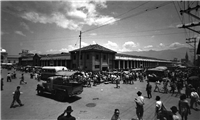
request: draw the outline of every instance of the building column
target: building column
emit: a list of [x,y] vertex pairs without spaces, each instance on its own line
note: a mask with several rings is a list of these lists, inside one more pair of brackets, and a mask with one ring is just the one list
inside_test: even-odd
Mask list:
[[125,69],[125,60],[123,60],[123,69]]
[[139,64],[139,68],[141,68],[142,62],[143,61],[139,61],[138,66]]
[[135,68],[138,68],[138,61],[136,59],[135,64]]
[[127,60],[127,69],[129,69],[129,60]]
[[132,61],[133,63],[132,59],[130,62],[131,68],[132,69],[133,68],[132,64],[133,66]]

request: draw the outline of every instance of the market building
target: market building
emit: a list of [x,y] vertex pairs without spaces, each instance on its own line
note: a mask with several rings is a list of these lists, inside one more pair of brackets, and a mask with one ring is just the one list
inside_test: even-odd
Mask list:
[[28,66],[26,65],[33,66],[65,66],[69,69],[78,70],[79,69],[86,71],[103,71],[110,70],[108,71],[123,69],[145,68],[147,68],[159,66],[168,66],[173,65],[171,61],[154,58],[145,57],[141,56],[137,56],[131,55],[121,54],[109,49],[97,44],[94,44],[71,51],[69,53],[53,54],[32,54],[19,57],[19,64],[23,66]]

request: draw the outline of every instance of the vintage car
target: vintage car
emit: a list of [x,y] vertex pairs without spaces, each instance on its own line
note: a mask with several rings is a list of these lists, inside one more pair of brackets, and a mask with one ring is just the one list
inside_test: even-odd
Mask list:
[[44,93],[49,93],[53,95],[58,101],[63,101],[70,97],[78,95],[82,93],[83,91],[83,84],[76,81],[72,77],[74,73],[72,71],[71,73],[67,73],[69,74],[65,76],[58,76],[60,75],[54,76],[52,76],[47,79],[48,80],[42,81],[37,85],[37,89],[36,90],[38,95],[42,95]]
[[148,69],[146,72],[148,80],[148,81],[153,82],[158,81],[156,80],[162,81],[164,77],[165,79],[167,72],[167,70],[166,69],[154,68],[150,68],[152,69]]

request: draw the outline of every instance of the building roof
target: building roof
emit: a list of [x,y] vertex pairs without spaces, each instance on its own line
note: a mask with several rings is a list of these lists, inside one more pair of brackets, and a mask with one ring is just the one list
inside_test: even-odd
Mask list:
[[19,55],[8,55],[7,58],[17,58],[17,59],[22,56]]
[[163,61],[170,61],[168,60],[167,60],[155,58],[148,57],[142,56],[129,55],[120,53],[117,53],[116,56],[121,57],[132,58],[136,58],[138,60],[150,60]]
[[92,44],[94,45],[85,46],[87,47],[82,47],[81,49],[77,49],[69,52],[71,53],[72,52],[76,52],[80,50],[83,51],[101,51],[113,53],[118,53],[114,51],[102,46],[97,44]]

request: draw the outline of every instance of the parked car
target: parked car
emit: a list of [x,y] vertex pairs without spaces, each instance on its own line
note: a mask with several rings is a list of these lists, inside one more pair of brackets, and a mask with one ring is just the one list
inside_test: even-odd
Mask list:
[[83,91],[83,84],[73,80],[71,76],[51,76],[53,77],[49,77],[46,81],[42,81],[41,83],[37,85],[37,93],[38,95],[42,95],[44,93],[49,93],[53,95],[58,101],[63,101],[70,97],[78,95],[82,93]]
[[165,78],[167,73],[166,69],[152,68],[153,69],[149,69],[146,71],[147,77],[150,82],[154,82],[158,80],[160,81],[164,80],[162,79]]

